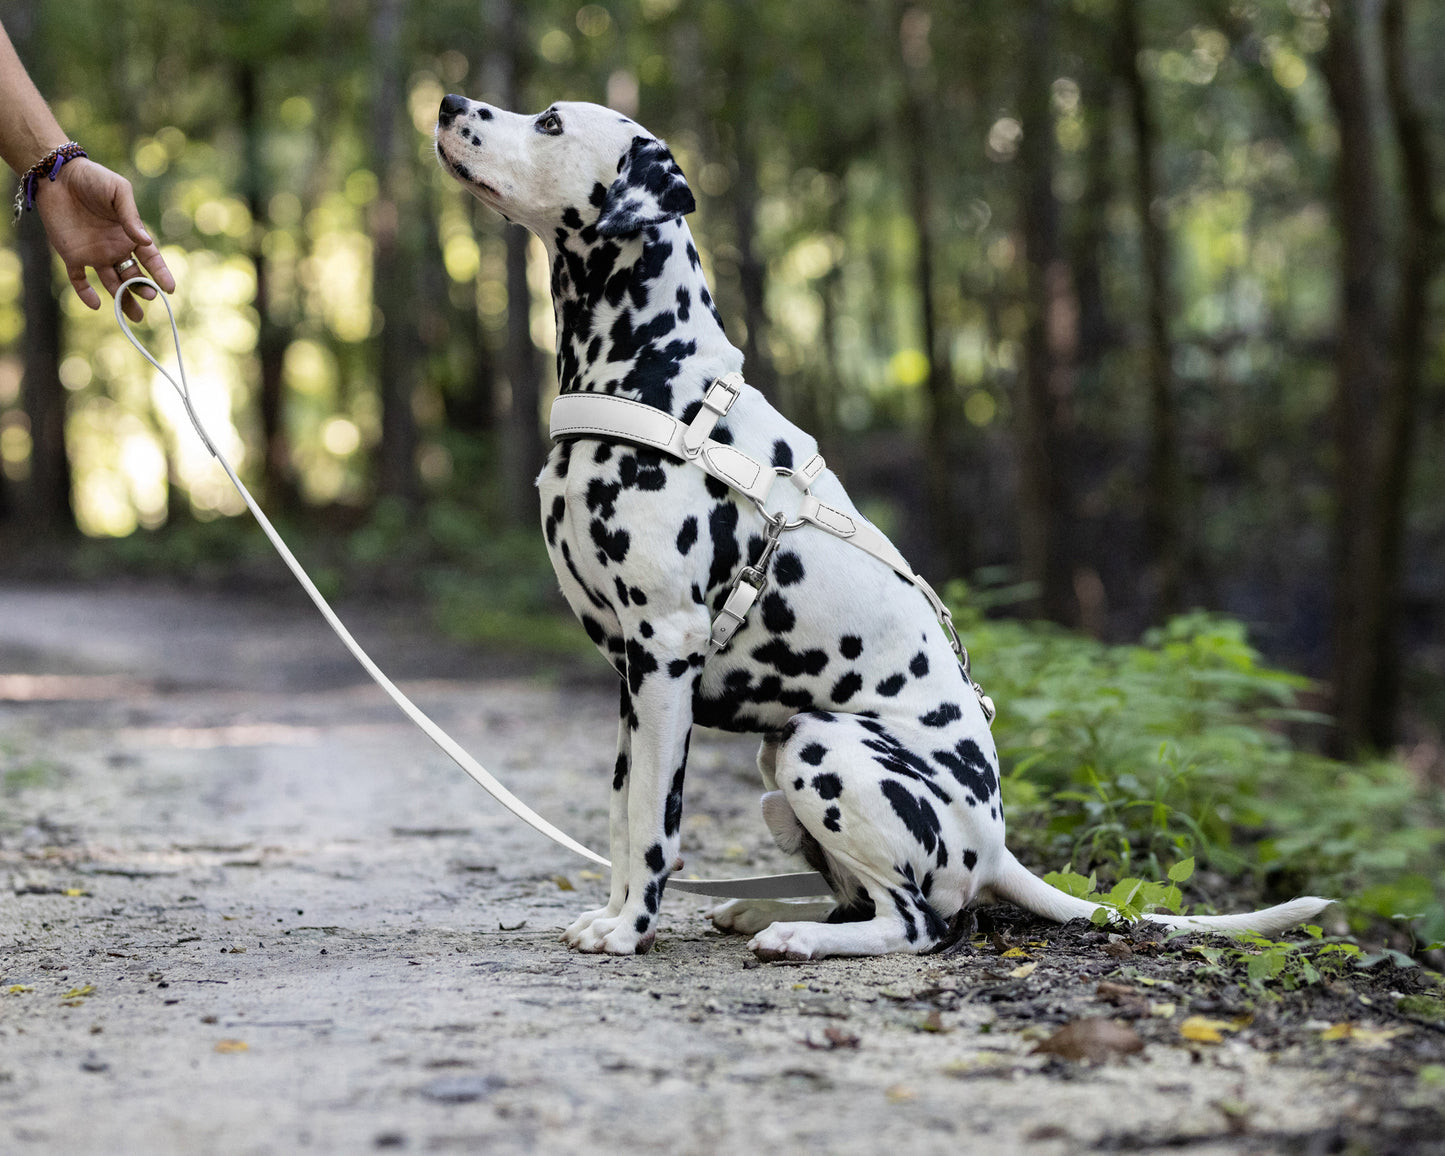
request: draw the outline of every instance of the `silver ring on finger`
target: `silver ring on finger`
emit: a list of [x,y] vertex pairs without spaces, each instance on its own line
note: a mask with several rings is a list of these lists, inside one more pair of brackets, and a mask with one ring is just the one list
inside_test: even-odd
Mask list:
[[132,256],[114,266],[115,272],[124,279],[127,275],[128,271],[134,268],[138,267],[138,261]]

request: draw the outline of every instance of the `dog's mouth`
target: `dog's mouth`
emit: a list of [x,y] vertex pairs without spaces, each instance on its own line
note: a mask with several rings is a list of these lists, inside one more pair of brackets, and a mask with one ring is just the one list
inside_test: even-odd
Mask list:
[[479,178],[470,167],[450,157],[445,150],[442,140],[438,137],[435,144],[437,155],[443,166],[459,180],[474,189],[486,194],[492,199],[500,199],[500,193],[494,186]]

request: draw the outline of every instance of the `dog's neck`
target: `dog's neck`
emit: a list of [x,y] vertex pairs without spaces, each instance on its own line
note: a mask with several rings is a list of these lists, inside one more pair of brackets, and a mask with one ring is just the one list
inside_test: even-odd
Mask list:
[[688,226],[681,218],[646,227],[634,235],[605,239],[575,216],[544,241],[551,263],[551,284],[557,331],[557,370],[560,392],[599,392],[628,397],[677,416],[701,398],[712,378],[741,369],[743,354],[726,338]]

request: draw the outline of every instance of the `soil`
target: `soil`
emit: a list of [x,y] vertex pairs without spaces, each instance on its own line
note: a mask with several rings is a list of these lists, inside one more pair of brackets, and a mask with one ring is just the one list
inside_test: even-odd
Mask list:
[[[1084,924],[1050,925],[1006,906],[986,908],[948,955],[762,964],[703,917],[707,901],[671,893],[655,950],[636,959],[576,955],[559,943],[560,928],[606,893],[597,871],[519,825],[415,730],[354,666],[300,595],[228,597],[163,586],[0,587],[0,1148],[15,1153],[547,1152],[568,1150],[687,1153],[751,1150],[959,1152],[1445,1153],[1445,1003],[1435,977],[1420,968],[1295,952],[1273,981],[1250,981],[1250,949],[1144,925],[1123,936]],[[440,642],[412,607],[342,608],[354,632],[413,698],[527,802],[590,845],[604,850],[615,692],[600,661],[550,667]],[[758,819],[754,742],[703,730],[693,742],[684,828],[685,874],[747,874],[788,868]]]

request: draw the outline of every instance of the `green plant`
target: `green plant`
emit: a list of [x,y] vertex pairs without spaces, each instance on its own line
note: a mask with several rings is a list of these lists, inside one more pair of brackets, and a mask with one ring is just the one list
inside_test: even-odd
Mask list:
[[1161,910],[1178,915],[1182,910],[1182,896],[1179,885],[1191,878],[1196,864],[1190,857],[1171,866],[1167,875],[1169,882],[1153,882],[1136,878],[1122,878],[1106,894],[1098,891],[1096,874],[1091,873],[1088,877],[1072,872],[1058,872],[1045,874],[1045,881],[1071,895],[1101,905],[1091,918],[1094,923],[1101,926],[1116,919],[1131,922]]
[[1047,624],[985,617],[986,599],[955,582],[946,593],[977,675],[1000,708],[992,730],[1001,756],[1002,786],[1012,845],[1035,859],[1105,881],[1107,898],[1117,881],[1166,877],[1166,865],[1186,856],[1253,889],[1272,876],[1296,893],[1305,889],[1342,898],[1358,926],[1407,912],[1422,940],[1445,939],[1445,803],[1401,763],[1384,758],[1351,764],[1325,758],[1293,740],[1292,733],[1318,733],[1330,720],[1299,705],[1309,680],[1267,666],[1250,646],[1242,623],[1200,612],[1176,618],[1134,646],[1109,646]]

